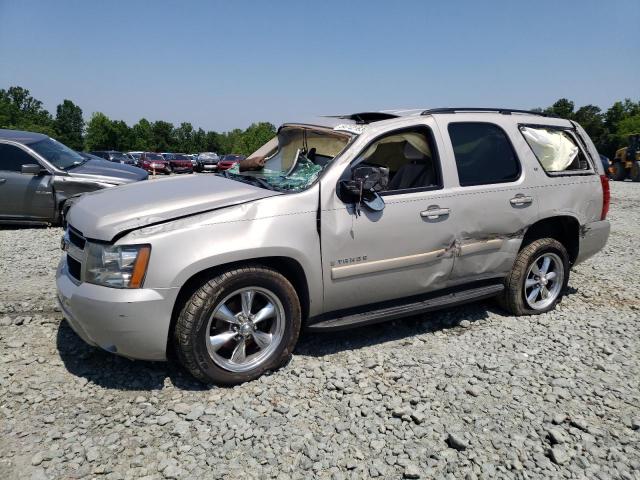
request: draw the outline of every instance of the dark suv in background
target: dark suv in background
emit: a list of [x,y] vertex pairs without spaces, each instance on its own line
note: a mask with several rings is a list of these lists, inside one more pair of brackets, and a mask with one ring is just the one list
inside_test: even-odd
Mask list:
[[198,155],[196,159],[196,164],[195,169],[197,172],[212,171],[216,171],[218,162],[220,159],[216,153],[212,152],[203,152]]
[[85,154],[81,154],[42,134],[22,131],[0,129],[0,223],[30,223],[51,224],[61,221],[64,213],[74,198],[83,193],[147,179],[148,174],[139,168],[111,162]]
[[123,153],[118,151],[108,150],[110,151],[90,151],[89,153],[109,161],[124,164],[134,165],[134,161],[129,157]]

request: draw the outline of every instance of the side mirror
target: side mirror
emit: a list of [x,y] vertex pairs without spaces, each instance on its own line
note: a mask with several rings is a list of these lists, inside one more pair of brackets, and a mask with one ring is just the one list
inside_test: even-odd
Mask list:
[[385,167],[359,166],[352,170],[352,178],[349,180],[344,180],[340,182],[340,192],[341,196],[344,200],[353,202],[357,205],[363,205],[373,211],[380,211],[384,209],[385,205],[383,199],[378,192],[386,190],[389,178],[389,169]]
[[38,164],[24,164],[21,168],[21,172],[22,174],[31,175],[40,175],[43,171],[42,167]]

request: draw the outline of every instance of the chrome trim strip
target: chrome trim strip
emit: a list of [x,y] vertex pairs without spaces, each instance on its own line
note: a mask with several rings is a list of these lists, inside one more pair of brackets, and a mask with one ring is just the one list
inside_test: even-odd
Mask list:
[[331,276],[333,280],[374,273],[415,266],[427,263],[437,259],[445,253],[446,249],[440,249],[430,252],[367,262],[350,265],[334,267],[331,268]]
[[504,239],[492,239],[470,243],[465,245],[461,245],[460,250],[460,256],[469,255],[490,250],[499,250],[504,242]]

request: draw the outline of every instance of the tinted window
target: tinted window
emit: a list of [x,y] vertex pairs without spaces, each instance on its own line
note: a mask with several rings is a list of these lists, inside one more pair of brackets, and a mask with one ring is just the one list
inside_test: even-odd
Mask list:
[[23,164],[37,164],[36,159],[18,147],[6,144],[0,144],[0,170],[20,172]]
[[499,183],[513,181],[519,177],[520,171],[519,163],[514,150],[504,131],[496,125],[487,123],[450,123],[448,129],[453,147],[460,185],[465,186]]

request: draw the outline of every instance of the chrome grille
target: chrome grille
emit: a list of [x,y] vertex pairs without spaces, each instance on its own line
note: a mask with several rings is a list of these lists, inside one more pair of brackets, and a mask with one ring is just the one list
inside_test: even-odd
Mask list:
[[75,245],[83,251],[86,241],[80,232],[76,230],[69,226],[67,230],[67,235],[71,244]]
[[68,225],[63,240],[63,248],[66,253],[66,257],[67,269],[71,277],[78,281],[81,281],[82,264],[85,256],[84,249],[86,244],[86,240],[79,231]]

